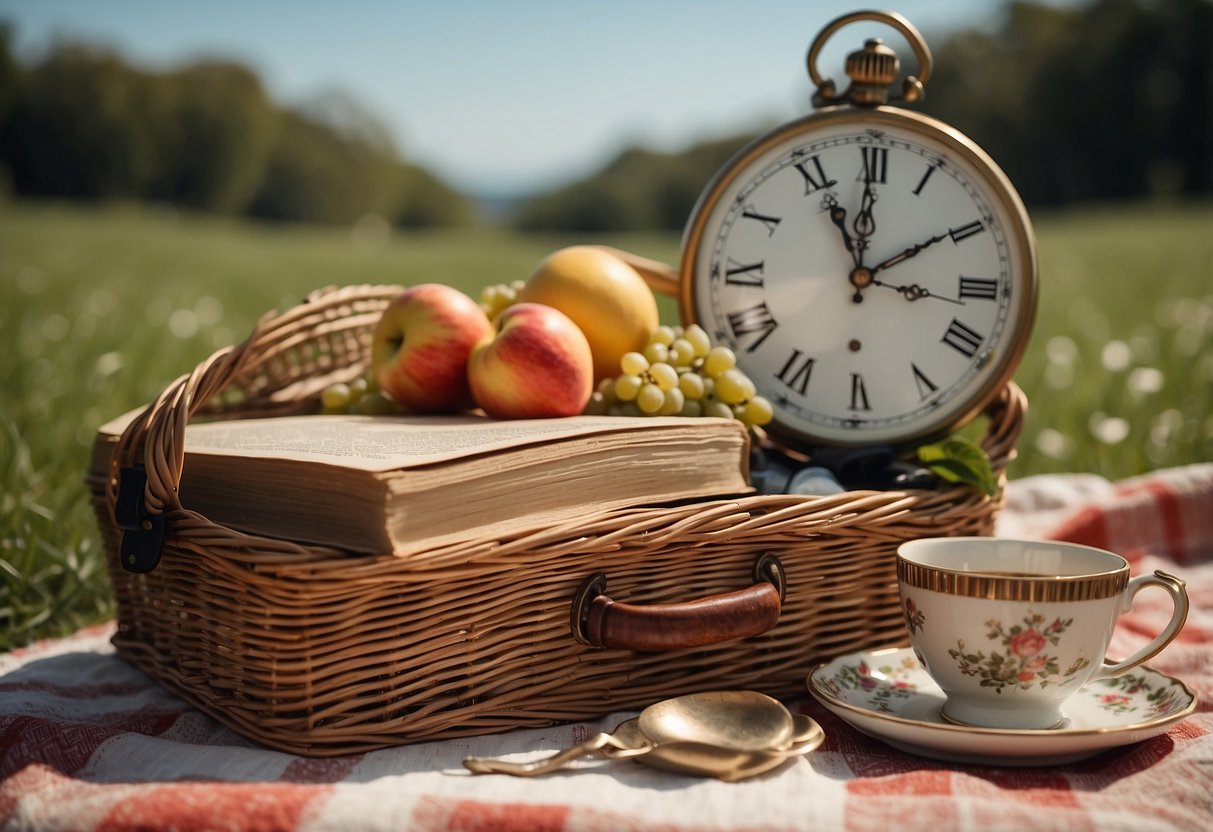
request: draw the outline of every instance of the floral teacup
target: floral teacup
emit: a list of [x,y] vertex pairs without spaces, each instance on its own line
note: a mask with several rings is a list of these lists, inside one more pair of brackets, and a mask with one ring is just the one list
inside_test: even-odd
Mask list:
[[[897,566],[903,612],[915,655],[947,696],[941,715],[953,723],[1012,729],[1053,728],[1063,723],[1062,704],[1089,680],[1121,675],[1156,655],[1179,633],[1188,613],[1188,600],[1182,580],[1161,571],[1130,579],[1128,562],[1118,555],[1094,548],[1057,542],[982,538],[927,538],[900,545]],[[1124,661],[1112,662],[1104,658],[1118,616],[1130,610],[1136,593],[1151,584],[1164,588],[1172,597],[1174,608],[1170,622],[1152,642]]]

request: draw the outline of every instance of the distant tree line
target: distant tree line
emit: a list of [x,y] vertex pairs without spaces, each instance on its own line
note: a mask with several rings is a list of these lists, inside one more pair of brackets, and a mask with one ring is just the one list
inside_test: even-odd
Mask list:
[[923,110],[961,128],[998,159],[1029,203],[1042,205],[1154,195],[1195,197],[1213,192],[1213,3],[1209,0],[1097,0],[1082,8],[1058,8],[1027,2],[1009,3],[1003,24],[995,33],[959,32],[946,39],[935,53],[937,72],[931,80]]
[[703,143],[681,153],[664,153],[643,149],[626,150],[600,172],[588,178],[529,199],[518,209],[513,218],[515,226],[524,231],[584,231],[599,232],[656,229],[681,229],[695,200],[715,170],[722,166],[749,136],[737,136]]
[[[1005,6],[1002,21],[995,31],[958,30],[935,42],[927,32],[936,67],[919,110],[952,124],[983,146],[1007,173],[1030,206],[1161,195],[1191,197],[1213,193],[1213,3],[1208,0],[1095,0],[1084,6],[1064,8],[1014,0]],[[680,155],[629,149],[597,175],[531,199],[514,215],[517,226],[525,230],[606,231],[682,228],[699,193],[715,171],[754,134],[747,134],[700,145]],[[903,56],[903,68],[913,69],[913,56]]]
[[0,28],[0,182],[19,195],[105,200],[126,199],[167,203],[200,211],[294,221],[348,224],[372,213],[395,225],[411,227],[462,224],[472,219],[472,206],[466,198],[424,170],[404,162],[377,121],[348,98],[332,93],[306,108],[284,108],[271,101],[258,78],[246,66],[224,61],[202,61],[174,71],[152,72],[136,68],[109,51],[81,44],[59,44],[33,65],[23,66],[13,55],[11,30]]
[[[209,212],[322,223],[348,223],[374,213],[401,227],[467,224],[475,214],[470,200],[425,170],[402,161],[383,125],[351,99],[331,94],[301,109],[276,105],[251,70],[231,62],[205,61],[160,74],[136,68],[111,52],[80,44],[61,44],[27,67],[13,56],[11,32],[0,24],[0,196],[7,187],[19,195],[158,201]],[[1031,206],[1157,195],[1191,197],[1213,193],[1213,0],[1091,0],[1085,6],[1060,8],[1024,0],[1010,0],[995,31],[965,30],[930,39],[936,67],[920,109],[956,126],[992,154]],[[678,153],[628,149],[596,175],[524,201],[508,220],[521,231],[681,230],[697,197],[715,171],[754,133],[710,141]]]

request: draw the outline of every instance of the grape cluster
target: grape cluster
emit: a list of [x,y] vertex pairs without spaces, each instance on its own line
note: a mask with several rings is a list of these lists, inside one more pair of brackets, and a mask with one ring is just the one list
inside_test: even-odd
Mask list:
[[329,385],[321,392],[322,414],[338,414],[379,415],[403,413],[403,407],[379,390],[373,375],[368,373],[349,382],[336,382]]
[[622,357],[619,377],[602,380],[591,397],[585,413],[635,416],[654,415],[709,416],[736,419],[753,428],[769,423],[774,415],[770,402],[757,394],[755,385],[736,365],[736,356],[730,348],[713,345],[703,328],[695,324],[685,327],[660,326],[653,331],[642,352],[629,352]]
[[489,319],[493,319],[503,310],[516,302],[518,294],[527,282],[520,279],[511,282],[488,285],[483,288],[479,296],[479,305]]

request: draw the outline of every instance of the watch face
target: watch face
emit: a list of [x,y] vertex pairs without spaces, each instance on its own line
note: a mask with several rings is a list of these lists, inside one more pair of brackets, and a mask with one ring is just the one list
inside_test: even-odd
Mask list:
[[776,409],[772,433],[799,444],[901,444],[949,431],[979,411],[1007,381],[1023,351],[1035,310],[1035,254],[1031,229],[1019,198],[992,161],[960,134],[931,119],[902,111],[845,109],[820,113],[789,125],[749,146],[712,184],[693,215],[684,244],[682,313],[737,353],[738,362]]

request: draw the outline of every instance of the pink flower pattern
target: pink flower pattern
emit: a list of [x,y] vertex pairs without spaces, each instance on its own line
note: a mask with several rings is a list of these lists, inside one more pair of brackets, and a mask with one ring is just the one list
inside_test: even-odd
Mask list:
[[1045,637],[1033,629],[1026,629],[1012,637],[1008,643],[1009,651],[1018,657],[1034,657],[1044,649],[1047,643]]
[[904,618],[908,629],[911,635],[915,634],[919,630],[925,626],[925,614],[917,606],[912,598],[907,597],[904,602],[903,608]]
[[909,681],[906,677],[917,669],[917,663],[912,659],[907,657],[899,666],[883,665],[873,670],[866,661],[862,660],[856,665],[843,665],[835,676],[827,681],[826,687],[838,697],[843,690],[861,690],[868,694],[868,705],[880,711],[887,712],[891,710],[889,703],[896,699],[903,699],[913,694],[917,689],[916,685]]
[[987,621],[987,640],[1000,644],[1003,650],[971,650],[963,640],[958,640],[956,648],[948,651],[964,675],[980,677],[980,686],[992,688],[1000,695],[1005,689],[1027,690],[1035,686],[1044,687],[1073,683],[1075,674],[1090,665],[1090,661],[1080,657],[1063,670],[1057,657],[1049,654],[1048,649],[1059,645],[1063,634],[1073,623],[1072,619],[1055,618],[1050,624],[1043,615],[1030,612],[1021,622],[1006,629],[1000,621],[994,620]]
[[1165,685],[1155,688],[1149,683],[1144,675],[1129,673],[1116,677],[1100,680],[1099,684],[1115,691],[1103,694],[1100,698],[1100,707],[1105,710],[1121,714],[1137,711],[1141,705],[1145,705],[1147,716],[1158,717],[1166,716],[1180,709],[1183,701],[1174,687]]

